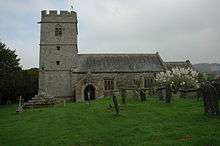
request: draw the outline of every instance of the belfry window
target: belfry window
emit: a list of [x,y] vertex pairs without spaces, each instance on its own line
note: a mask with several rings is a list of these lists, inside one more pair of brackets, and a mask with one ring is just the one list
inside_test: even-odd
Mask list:
[[60,65],[60,61],[56,61],[56,64],[59,65]]
[[62,36],[62,29],[61,25],[56,25],[55,30],[55,36]]
[[114,90],[114,81],[109,79],[105,79],[107,80],[104,80],[104,89],[107,90]]

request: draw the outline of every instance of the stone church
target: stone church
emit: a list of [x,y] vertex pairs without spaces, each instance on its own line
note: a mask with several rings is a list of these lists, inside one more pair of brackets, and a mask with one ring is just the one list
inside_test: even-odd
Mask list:
[[60,11],[59,13],[54,10],[48,12],[44,10],[41,13],[41,21],[38,23],[41,25],[40,38],[40,59],[39,66],[40,70],[39,75],[39,94],[45,94],[49,96],[60,98],[69,98],[78,101],[88,100],[88,95],[92,100],[108,94],[110,90],[116,90],[124,87],[129,88],[136,86],[136,81],[139,81],[139,87],[146,88],[150,86],[154,83],[155,75],[159,72],[163,71],[174,66],[186,66],[190,65],[190,61],[182,62],[171,62],[167,63],[162,60],[159,53],[151,54],[78,54],[77,39],[78,32],[77,25],[77,16],[76,12]]

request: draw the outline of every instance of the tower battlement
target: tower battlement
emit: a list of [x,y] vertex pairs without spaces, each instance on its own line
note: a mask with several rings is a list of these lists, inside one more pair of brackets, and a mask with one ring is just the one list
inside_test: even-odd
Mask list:
[[78,33],[77,28],[77,16],[76,12],[72,11],[65,11],[49,10],[51,11],[43,10],[45,11],[41,11],[41,19],[40,26],[41,24],[40,45],[40,68],[42,68],[46,70],[66,70],[70,69],[73,65],[73,61],[72,61],[74,57],[78,52],[77,45],[77,37]]
[[62,21],[66,22],[64,21],[71,22],[77,22],[77,13],[74,11],[62,11],[52,10],[46,11],[48,10],[45,10],[41,11],[41,22],[47,22],[47,21],[51,22],[55,21],[59,20],[57,21],[61,20],[62,23]]

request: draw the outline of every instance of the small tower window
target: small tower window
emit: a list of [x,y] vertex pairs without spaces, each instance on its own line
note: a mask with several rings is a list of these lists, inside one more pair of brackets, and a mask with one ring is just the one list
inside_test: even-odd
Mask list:
[[62,29],[61,25],[56,25],[55,30],[55,36],[62,36]]
[[60,61],[56,61],[56,64],[59,65],[60,65]]
[[59,51],[60,50],[60,46],[57,46],[57,50]]

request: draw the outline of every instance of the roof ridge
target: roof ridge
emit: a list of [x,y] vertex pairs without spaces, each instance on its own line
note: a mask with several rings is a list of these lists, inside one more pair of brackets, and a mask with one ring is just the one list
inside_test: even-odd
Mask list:
[[167,63],[188,63],[185,61],[175,61],[173,62],[164,62]]
[[94,53],[90,54],[77,54],[80,55],[89,55],[87,56],[92,55],[98,55],[103,56],[107,55],[105,56],[112,55],[119,55],[117,56],[124,55],[132,55],[130,56],[135,55],[143,55],[141,56],[148,55],[157,55],[159,54],[151,53],[107,53],[103,54],[99,53],[101,54],[96,53],[92,54]]

